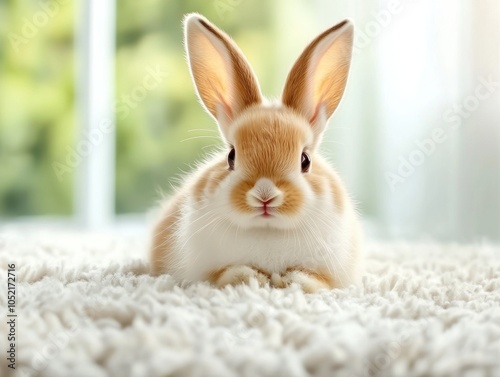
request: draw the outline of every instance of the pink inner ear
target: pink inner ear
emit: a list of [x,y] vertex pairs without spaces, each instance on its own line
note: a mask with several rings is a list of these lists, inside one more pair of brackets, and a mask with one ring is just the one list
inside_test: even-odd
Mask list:
[[232,111],[230,107],[226,102],[222,102],[223,107],[226,114],[229,119],[233,119],[233,115]]
[[223,101],[221,101],[222,108],[224,111],[225,116],[226,114],[226,118],[232,120],[233,118],[233,112],[227,103]]
[[220,96],[219,96],[216,103],[216,112],[215,116],[218,123],[221,128],[221,131],[224,135],[227,131],[226,127],[232,122],[233,118],[233,112],[231,108],[227,102]]
[[318,114],[318,110],[316,108],[316,110],[312,116],[309,120],[309,123],[312,124],[314,123],[316,119]]
[[[232,120],[233,118],[233,113],[231,108],[228,103],[224,100],[224,97],[219,93],[221,92],[217,92],[218,103],[217,107],[218,111],[222,110],[224,113],[226,120]],[[219,118],[220,114],[217,114],[217,118]]]
[[314,112],[309,120],[309,123],[312,124],[316,121],[319,114],[321,107],[322,109],[323,103],[322,99],[320,99],[314,110]]

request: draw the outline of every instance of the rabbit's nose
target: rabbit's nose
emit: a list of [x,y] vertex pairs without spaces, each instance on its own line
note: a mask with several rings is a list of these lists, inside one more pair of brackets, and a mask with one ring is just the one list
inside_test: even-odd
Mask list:
[[247,201],[250,206],[255,207],[276,207],[282,204],[283,200],[283,194],[274,184],[270,179],[265,178],[261,178],[255,183],[254,187],[247,192]]
[[277,207],[282,204],[282,200],[280,198],[281,194],[279,193],[275,193],[272,197],[266,196],[262,196],[250,194],[248,198],[249,205],[253,207],[264,208],[270,208]]
[[260,204],[265,207],[273,207],[273,203],[278,196],[279,195],[275,195],[274,197],[267,199],[267,197],[255,198],[262,203],[260,203]]

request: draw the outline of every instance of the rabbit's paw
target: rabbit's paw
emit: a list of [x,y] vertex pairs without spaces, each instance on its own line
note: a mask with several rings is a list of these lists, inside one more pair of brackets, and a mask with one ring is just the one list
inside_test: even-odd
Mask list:
[[315,293],[322,289],[331,289],[333,285],[333,281],[329,274],[307,270],[302,268],[289,268],[281,277],[281,282],[276,279],[276,283],[272,285],[279,287],[286,287],[292,284],[298,284],[305,293]]
[[242,284],[251,285],[252,280],[262,287],[269,283],[269,277],[265,273],[247,265],[236,265],[222,268],[212,273],[210,279],[214,285],[220,288],[229,285],[233,285],[233,286]]

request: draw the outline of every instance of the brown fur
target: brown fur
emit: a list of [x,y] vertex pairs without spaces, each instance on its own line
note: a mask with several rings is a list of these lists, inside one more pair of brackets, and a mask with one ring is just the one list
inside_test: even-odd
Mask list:
[[[239,126],[232,142],[237,150],[236,164],[248,173],[247,178],[236,186],[231,194],[231,201],[239,212],[249,213],[255,211],[246,203],[246,194],[260,177],[270,178],[285,195],[284,204],[279,208],[279,212],[291,215],[298,211],[303,201],[303,195],[296,185],[284,178],[287,172],[300,169],[300,155],[305,144],[307,135],[304,127],[311,127],[310,123],[305,125],[302,119],[296,118],[285,108],[277,109],[266,109],[255,106],[262,101],[258,84],[252,71],[240,50],[230,38],[204,18],[200,16],[196,22],[221,42],[229,55],[229,63],[222,58],[219,51],[204,33],[193,31],[190,36],[191,68],[200,96],[208,109],[213,115],[217,116],[217,102],[221,100],[232,116],[234,111],[248,113],[248,108],[253,116],[243,117],[246,121]],[[332,113],[340,100],[348,73],[350,53],[339,53],[339,51],[347,49],[352,41],[352,30],[343,33],[328,46],[322,46],[321,54],[312,61],[321,42],[349,23],[344,21],[325,31],[310,43],[296,62],[289,75],[283,93],[283,102],[285,106],[304,115],[303,108],[307,102],[307,96],[320,97],[320,101],[326,102],[328,116]],[[318,195],[330,191],[339,210],[343,209],[345,195],[338,178],[331,173],[330,169],[315,162],[313,154],[312,170],[306,177],[314,193]],[[219,184],[229,173],[226,168],[226,160],[221,162],[201,176],[195,186],[194,195],[197,201],[201,200],[204,193],[213,193]],[[315,72],[320,71],[312,78],[312,88],[307,83],[311,66],[315,62]],[[234,69],[232,80],[227,74],[227,69]],[[325,67],[325,60],[330,64],[333,60],[332,68]],[[306,114],[310,117],[318,114]],[[231,90],[231,81],[234,86]]]
[[[239,168],[247,171],[247,179],[238,184],[231,194],[232,203],[239,211],[249,213],[255,210],[246,203],[246,194],[260,177],[266,177],[272,180],[285,195],[284,203],[279,209],[280,213],[292,215],[298,211],[303,201],[303,194],[295,184],[285,179],[284,175],[290,171],[300,171],[300,155],[308,136],[304,128],[303,120],[286,109],[260,109],[254,108],[248,113],[235,132],[235,144],[237,152],[236,160]],[[311,153],[312,165],[311,171],[305,175],[315,194],[320,195],[330,191],[333,202],[341,213],[345,207],[346,195],[339,177],[327,166],[317,159],[315,153]]]
[[[208,111],[217,118],[221,132],[226,139],[236,149],[235,170],[245,173],[244,178],[235,186],[230,194],[230,201],[237,211],[249,213],[256,210],[247,204],[247,194],[259,178],[269,178],[284,195],[282,204],[275,208],[281,214],[293,215],[298,212],[304,203],[305,195],[291,176],[301,171],[301,153],[305,150],[310,154],[312,162],[310,171],[303,174],[315,195],[332,195],[332,201],[340,212],[349,207],[348,197],[338,176],[315,152],[323,128],[316,127],[319,105],[324,105],[328,119],[338,105],[346,83],[352,46],[352,25],[345,21],[325,31],[310,44],[296,62],[287,79],[282,98],[283,106],[264,107],[258,84],[252,70],[241,52],[231,39],[204,18],[199,16],[186,17],[186,40],[193,78],[199,95]],[[168,272],[173,265],[174,236],[184,202],[192,197],[197,202],[210,198],[229,174],[226,156],[216,159],[197,173],[179,194],[171,200],[154,232],[151,260],[153,274]],[[207,279],[217,285],[245,283],[252,277],[257,277],[260,284],[267,284],[275,276],[275,287],[298,282],[307,292],[327,287],[333,287],[341,283],[323,268],[311,269],[299,266],[290,267],[283,271],[265,271],[255,266],[224,266],[209,273]],[[358,242],[356,235],[353,244]]]
[[318,174],[314,174],[316,173],[316,170],[314,166],[312,172],[308,175],[307,179],[311,186],[315,194],[318,195],[324,192],[324,177]]
[[235,132],[234,144],[237,151],[236,162],[238,168],[246,172],[247,179],[241,182],[236,186],[231,195],[232,204],[240,211],[249,213],[255,210],[247,204],[246,194],[254,185],[258,179],[263,177],[271,179],[275,183],[276,187],[284,193],[284,204],[277,209],[279,213],[291,215],[297,212],[304,200],[303,194],[297,185],[287,179],[286,175],[291,172],[300,170],[300,157],[308,136],[306,126],[302,125],[302,120],[297,118],[286,109],[255,109],[242,120]]
[[309,269],[299,266],[293,266],[295,267],[290,267],[286,270],[285,274],[293,271],[299,271],[304,273],[317,280],[322,283],[326,284],[329,288],[334,288],[335,286],[335,281],[329,272],[326,271],[322,269],[313,270]]
[[258,83],[251,69],[247,63],[242,52],[227,35],[215,27],[205,19],[199,21],[222,42],[231,55],[231,60],[233,64],[234,74],[234,78],[236,86],[236,91],[240,94],[238,95],[239,102],[237,105],[239,111],[253,104],[260,103],[262,100]]
[[[226,272],[229,267],[232,267],[228,265],[220,268],[213,271],[208,274],[207,280],[213,284],[217,284],[217,283],[224,272]],[[268,272],[258,267],[254,266],[248,266],[250,267],[258,273],[259,273],[265,276],[269,279],[271,276]]]
[[[319,44],[333,33],[346,25],[348,21],[346,20],[332,27],[321,34],[310,43],[298,59],[288,75],[282,97],[283,104],[297,111],[313,124],[317,116],[317,104],[325,103],[327,119],[331,116],[339,103],[345,87],[349,70],[353,36],[352,32],[344,33],[324,52],[324,58],[320,60],[315,68],[317,73],[313,78],[312,88],[307,84],[310,77],[309,72],[314,54]],[[313,108],[304,107],[309,97],[313,103]]]
[[[213,116],[217,116],[217,105],[222,104],[231,117],[236,116],[238,112],[249,106],[262,102],[259,85],[252,70],[246,61],[243,54],[231,39],[225,33],[218,29],[200,15],[197,22],[223,44],[227,50],[230,59],[229,66],[222,59],[213,43],[205,34],[193,32],[190,36],[190,59],[191,69],[199,94],[207,108]],[[234,84],[234,90],[237,94],[233,93],[232,84]]]
[[165,211],[161,221],[156,226],[153,233],[153,240],[150,257],[151,261],[152,275],[158,275],[167,271],[168,267],[172,265],[173,234],[175,230],[176,224],[179,219],[179,213],[181,209],[183,197],[177,196],[172,201]]
[[216,166],[210,173],[207,186],[207,190],[209,194],[213,194],[217,189],[222,181],[230,174],[228,167],[227,161],[220,161]]
[[[299,210],[304,200],[302,192],[294,183],[286,179],[284,175],[290,171],[298,171],[300,167],[300,156],[302,148],[307,136],[303,131],[299,117],[293,122],[295,115],[291,114],[285,109],[254,109],[253,114],[236,129],[235,144],[237,151],[236,161],[237,169],[243,169],[247,174],[246,179],[238,183],[231,193],[231,201],[237,210],[244,213],[252,213],[255,209],[249,206],[246,199],[246,194],[254,185],[259,178],[266,177],[272,180],[285,196],[283,205],[279,207],[278,211],[283,214],[292,215]],[[325,165],[311,153],[312,167],[310,172],[305,175],[315,194],[319,195],[329,192],[332,196],[332,202],[336,205],[339,212],[343,211],[347,198],[340,179],[329,167]],[[200,201],[207,195],[213,194],[222,181],[230,174],[227,168],[227,162],[225,158],[206,169],[195,183],[193,187],[195,201]]]
[[279,179],[285,173],[291,169],[300,170],[300,158],[302,150],[307,140],[307,135],[302,125],[293,124],[293,118],[285,116],[286,112],[273,109],[261,109],[260,111],[256,111],[237,128],[235,139],[236,150],[240,152],[239,165],[249,173],[249,178],[254,180],[264,176],[274,180]]
[[245,180],[238,183],[231,193],[231,202],[237,211],[244,213],[250,213],[254,211],[254,209],[248,205],[246,198],[246,193],[253,187],[255,182],[247,180]]
[[218,161],[202,173],[202,174],[195,183],[193,187],[193,193],[194,197],[197,202],[201,201],[205,196],[205,192],[209,194],[213,193],[229,173],[227,163],[224,159],[220,161]]
[[347,198],[347,194],[344,189],[340,179],[329,167],[324,165],[318,161],[313,160],[311,172],[305,177],[311,185],[316,194],[321,194],[328,190],[332,197],[332,201],[340,213],[343,212]]
[[214,284],[218,283],[217,282],[225,271],[227,270],[229,266],[224,266],[213,271],[208,274],[207,279],[210,283]]
[[204,197],[204,193],[208,182],[209,176],[211,174],[211,170],[207,170],[200,176],[194,185],[193,190],[193,195],[196,202],[200,202]]
[[[324,269],[313,270],[298,266],[289,267],[282,273],[280,278],[274,279],[270,273],[262,269],[255,266],[248,266],[253,269],[257,275],[260,275],[263,280],[269,281],[274,288],[286,288],[289,283],[282,278],[293,272],[299,272],[304,274],[315,280],[319,283],[316,287],[307,286],[303,287],[308,293],[313,293],[317,288],[322,287],[334,288],[336,285],[334,278]],[[218,286],[222,286],[221,279],[224,274],[231,266],[228,265],[215,270],[208,274],[207,279],[211,284]],[[241,283],[238,276],[237,278],[237,283]]]

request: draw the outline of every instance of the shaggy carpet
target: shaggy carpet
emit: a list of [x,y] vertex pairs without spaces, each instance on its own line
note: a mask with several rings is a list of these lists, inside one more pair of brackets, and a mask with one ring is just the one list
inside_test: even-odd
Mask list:
[[[372,244],[367,249],[367,271],[361,286],[304,295],[296,286],[283,290],[243,286],[218,290],[204,283],[179,286],[169,276],[149,277],[143,238],[118,235],[34,233],[0,233],[0,261],[2,280],[7,281],[7,263],[15,263],[17,285],[16,316],[16,371],[9,370],[4,346],[0,360],[1,375],[63,377],[140,376],[349,376],[500,376],[500,248],[484,245],[468,246],[424,244]],[[4,317],[1,322],[2,346],[10,330]],[[8,306],[4,288],[0,297],[1,308]]]

